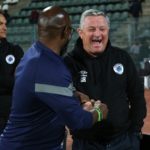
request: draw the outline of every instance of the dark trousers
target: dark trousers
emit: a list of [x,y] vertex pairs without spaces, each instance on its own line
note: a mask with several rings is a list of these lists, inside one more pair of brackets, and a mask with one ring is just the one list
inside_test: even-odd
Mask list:
[[141,141],[141,150],[149,150],[150,148],[150,135],[143,135],[143,137]]
[[11,96],[6,95],[2,95],[2,97],[0,94],[0,134],[1,134],[5,127],[9,116],[11,104]]
[[140,139],[138,135],[137,137],[137,134],[126,133],[122,135],[117,137],[118,138],[113,139],[109,142],[103,142],[87,141],[75,139],[73,141],[73,145],[72,150],[140,150]]

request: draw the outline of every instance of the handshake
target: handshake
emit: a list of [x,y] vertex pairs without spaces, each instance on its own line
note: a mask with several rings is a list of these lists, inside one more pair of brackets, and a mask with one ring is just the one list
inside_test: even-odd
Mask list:
[[100,121],[107,118],[108,110],[108,109],[107,105],[103,103],[99,100],[90,99],[87,95],[83,94],[82,92],[76,91],[76,95],[79,99],[84,110],[91,112],[93,115],[93,123],[97,122],[101,122]]

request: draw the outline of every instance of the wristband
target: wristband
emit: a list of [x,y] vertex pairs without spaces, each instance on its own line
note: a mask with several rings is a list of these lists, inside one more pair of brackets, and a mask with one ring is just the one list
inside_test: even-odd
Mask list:
[[98,117],[97,122],[100,122],[102,119],[102,113],[100,109],[99,108],[95,108],[96,113],[97,111]]

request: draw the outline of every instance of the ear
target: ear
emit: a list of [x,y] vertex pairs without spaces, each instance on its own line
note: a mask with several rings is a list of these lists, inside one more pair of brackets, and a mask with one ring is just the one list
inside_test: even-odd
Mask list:
[[61,38],[66,38],[67,34],[67,27],[65,26],[62,31],[61,34]]
[[81,39],[82,39],[82,30],[79,28],[77,28],[77,31]]
[[71,37],[71,30],[66,26],[63,31],[62,34],[62,36],[60,37],[67,39],[65,38],[70,39]]

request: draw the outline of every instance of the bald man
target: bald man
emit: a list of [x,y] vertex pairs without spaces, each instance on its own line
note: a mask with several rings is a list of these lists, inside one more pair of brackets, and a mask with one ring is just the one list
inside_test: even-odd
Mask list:
[[63,62],[63,61],[60,55],[67,44],[71,36],[71,25],[69,17],[67,13],[59,7],[55,6],[51,7],[45,8],[42,12],[39,17],[38,24],[38,32],[39,40],[34,43],[29,49],[24,56],[22,60],[16,70],[16,79],[15,83],[13,96],[13,100],[10,117],[6,127],[0,137],[0,150],[61,150],[61,144],[64,138],[65,128],[66,124],[70,129],[75,130],[85,128],[90,128],[93,124],[102,120],[106,118],[107,114],[107,106],[101,105],[101,103],[93,108],[91,111],[87,111],[81,107],[78,99],[74,95],[74,89],[72,85],[72,79],[70,74]]

